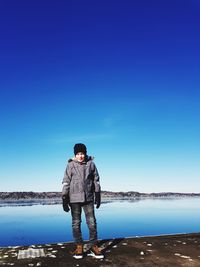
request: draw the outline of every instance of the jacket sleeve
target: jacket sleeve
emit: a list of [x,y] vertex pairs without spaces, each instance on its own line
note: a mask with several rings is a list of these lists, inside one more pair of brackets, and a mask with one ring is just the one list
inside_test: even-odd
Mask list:
[[69,194],[69,190],[71,181],[71,169],[69,164],[68,164],[64,173],[64,175],[62,183],[63,186],[62,191],[62,197],[63,195],[67,195]]
[[93,170],[94,178],[95,192],[101,192],[100,179],[98,171],[95,164],[93,162],[93,167],[94,169]]

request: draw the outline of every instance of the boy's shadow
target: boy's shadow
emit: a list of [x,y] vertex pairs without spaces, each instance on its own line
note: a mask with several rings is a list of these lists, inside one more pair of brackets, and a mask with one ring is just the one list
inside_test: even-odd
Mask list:
[[101,250],[101,252],[104,254],[109,251],[115,246],[124,240],[124,238],[117,238],[113,239],[106,239],[98,241],[98,247],[99,247],[103,248]]

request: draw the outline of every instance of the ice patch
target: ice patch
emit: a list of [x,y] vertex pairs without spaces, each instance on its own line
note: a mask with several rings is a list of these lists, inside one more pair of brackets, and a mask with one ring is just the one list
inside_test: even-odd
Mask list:
[[189,259],[191,258],[188,256],[183,255],[179,256],[182,258]]
[[48,257],[56,258],[56,256],[55,255],[51,255]]
[[182,258],[189,259],[191,259],[190,256],[181,255],[180,253],[176,253],[173,255],[178,256]]
[[45,257],[44,249],[39,249],[29,248],[26,250],[19,250],[18,255],[18,259],[34,258],[37,257]]
[[176,256],[181,256],[181,254],[177,253],[173,254]]

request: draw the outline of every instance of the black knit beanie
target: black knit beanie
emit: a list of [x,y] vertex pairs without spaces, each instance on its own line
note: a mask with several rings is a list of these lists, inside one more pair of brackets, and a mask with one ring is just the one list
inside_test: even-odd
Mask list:
[[87,149],[85,145],[81,143],[77,143],[79,144],[75,144],[74,147],[74,155],[75,155],[80,152],[81,152],[86,155],[87,153]]

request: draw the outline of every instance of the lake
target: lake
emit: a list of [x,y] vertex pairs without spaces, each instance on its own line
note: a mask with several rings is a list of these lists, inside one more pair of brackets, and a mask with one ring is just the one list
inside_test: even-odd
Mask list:
[[[152,199],[143,199],[135,201],[118,201],[103,203],[99,209],[95,209],[98,225],[98,239],[127,237],[157,235],[183,233],[200,232],[200,198],[192,198]],[[71,214],[63,212],[61,204],[54,205],[40,205],[18,206],[8,206],[0,207],[0,246],[11,246],[52,243],[73,241],[71,226]],[[82,230],[84,239],[88,240],[88,230],[85,221],[84,212],[83,214]]]

